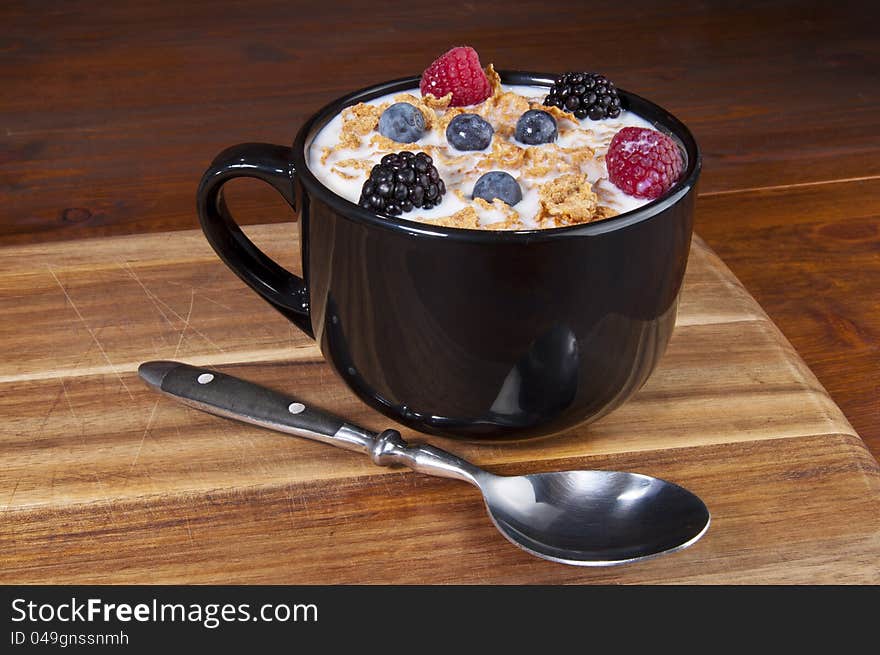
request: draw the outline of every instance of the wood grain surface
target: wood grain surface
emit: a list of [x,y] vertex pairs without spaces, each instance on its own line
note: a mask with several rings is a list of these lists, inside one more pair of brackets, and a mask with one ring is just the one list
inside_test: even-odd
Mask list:
[[[215,367],[286,392],[371,429],[387,428],[390,422],[358,401],[323,361],[314,343],[248,290],[219,262],[197,230],[79,241],[75,244],[27,245],[0,249],[0,341],[17,356],[0,362],[0,496],[4,519],[0,533],[0,582],[411,583],[520,583],[533,582],[880,583],[880,467],[822,386],[748,292],[699,238],[695,239],[675,333],[658,370],[634,398],[603,420],[550,438],[514,444],[485,445],[429,439],[500,474],[576,468],[625,469],[663,477],[687,486],[704,499],[714,517],[708,534],[689,550],[639,564],[603,570],[568,567],[539,560],[511,546],[493,528],[475,491],[466,484],[373,466],[367,457],[200,413],[149,390],[136,376],[136,366],[146,359],[169,358]],[[274,256],[289,260],[298,245],[289,225],[252,226],[249,233]]]
[[[541,0],[462,2],[453,13],[417,0],[398,5],[352,0],[324,4],[293,0],[107,3],[85,1],[0,4],[0,378],[0,508],[5,506],[0,567],[2,581],[422,581],[435,552],[457,562],[444,581],[577,582],[596,581],[877,582],[876,459],[880,457],[880,62],[880,4],[867,0],[839,3],[793,0],[746,3],[571,3],[556,8]],[[314,348],[226,272],[195,231],[194,188],[216,152],[240,140],[288,143],[309,113],[349,90],[420,71],[431,57],[460,42],[471,44],[500,68],[552,71],[592,69],[669,109],[690,126],[703,150],[704,166],[696,213],[696,228],[773,320],[698,240],[678,329],[661,368],[634,401],[596,425],[544,445],[457,449],[501,472],[570,465],[625,468],[678,479],[707,497],[716,519],[708,536],[692,550],[622,570],[580,571],[533,561],[496,536],[468,486],[370,467],[350,454],[256,432],[156,401],[133,375],[137,362],[156,355],[216,366],[287,391],[295,388],[372,428],[385,424],[340,387]],[[298,267],[290,211],[274,192],[251,180],[228,184],[230,206],[256,240],[292,269]],[[229,332],[229,315],[247,316],[246,331]],[[342,555],[332,561],[310,557],[330,544]]]

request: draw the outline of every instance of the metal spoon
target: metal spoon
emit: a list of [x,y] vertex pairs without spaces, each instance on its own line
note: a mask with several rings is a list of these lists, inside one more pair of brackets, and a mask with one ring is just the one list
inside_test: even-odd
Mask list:
[[422,473],[463,480],[479,488],[492,521],[506,538],[533,555],[561,563],[584,566],[605,566],[631,562],[682,549],[696,542],[707,531],[711,517],[702,500],[677,484],[639,474],[608,471],[564,471],[511,477],[495,475],[434,446],[423,444],[408,445],[395,429],[373,434],[269,389],[218,372],[169,361],[151,361],[139,366],[139,375],[154,388],[200,410],[371,455],[373,462],[382,466],[401,464]]

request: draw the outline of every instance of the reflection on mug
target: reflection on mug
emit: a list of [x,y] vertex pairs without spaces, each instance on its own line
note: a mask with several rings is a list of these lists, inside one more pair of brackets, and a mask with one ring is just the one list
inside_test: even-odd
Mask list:
[[491,408],[491,413],[503,421],[527,425],[537,421],[545,421],[556,417],[569,407],[576,397],[578,385],[579,358],[577,339],[572,330],[564,325],[556,325],[535,340],[507,376]]

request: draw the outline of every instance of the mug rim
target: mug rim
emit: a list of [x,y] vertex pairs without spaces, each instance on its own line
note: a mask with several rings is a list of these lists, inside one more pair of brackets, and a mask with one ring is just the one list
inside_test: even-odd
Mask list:
[[[420,76],[409,76],[365,87],[330,102],[307,119],[295,137],[291,153],[294,180],[300,180],[308,190],[346,218],[371,226],[409,234],[481,243],[517,243],[542,241],[573,236],[589,236],[615,231],[659,216],[691,192],[697,183],[702,165],[702,155],[695,139],[685,124],[661,106],[618,87],[618,92],[624,106],[649,122],[657,129],[676,138],[683,147],[687,158],[685,170],[678,180],[664,195],[637,208],[612,217],[586,223],[552,228],[519,230],[487,230],[433,225],[400,217],[381,215],[367,210],[337,194],[318,180],[309,167],[306,155],[306,141],[311,142],[319,130],[346,107],[391,93],[407,91],[419,86]],[[550,74],[512,70],[497,71],[503,83],[513,85],[552,86],[556,76]]]

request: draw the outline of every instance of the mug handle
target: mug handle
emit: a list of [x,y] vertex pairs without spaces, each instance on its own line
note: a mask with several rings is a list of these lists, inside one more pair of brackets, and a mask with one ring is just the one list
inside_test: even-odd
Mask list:
[[209,243],[224,263],[241,279],[278,311],[313,339],[309,308],[309,294],[304,280],[288,271],[263,253],[243,232],[232,217],[226,205],[222,190],[225,183],[233,178],[248,177],[259,179],[273,186],[295,211],[293,184],[294,169],[290,162],[291,148],[263,143],[244,143],[225,149],[215,158],[202,177],[197,194],[197,206],[200,223]]

